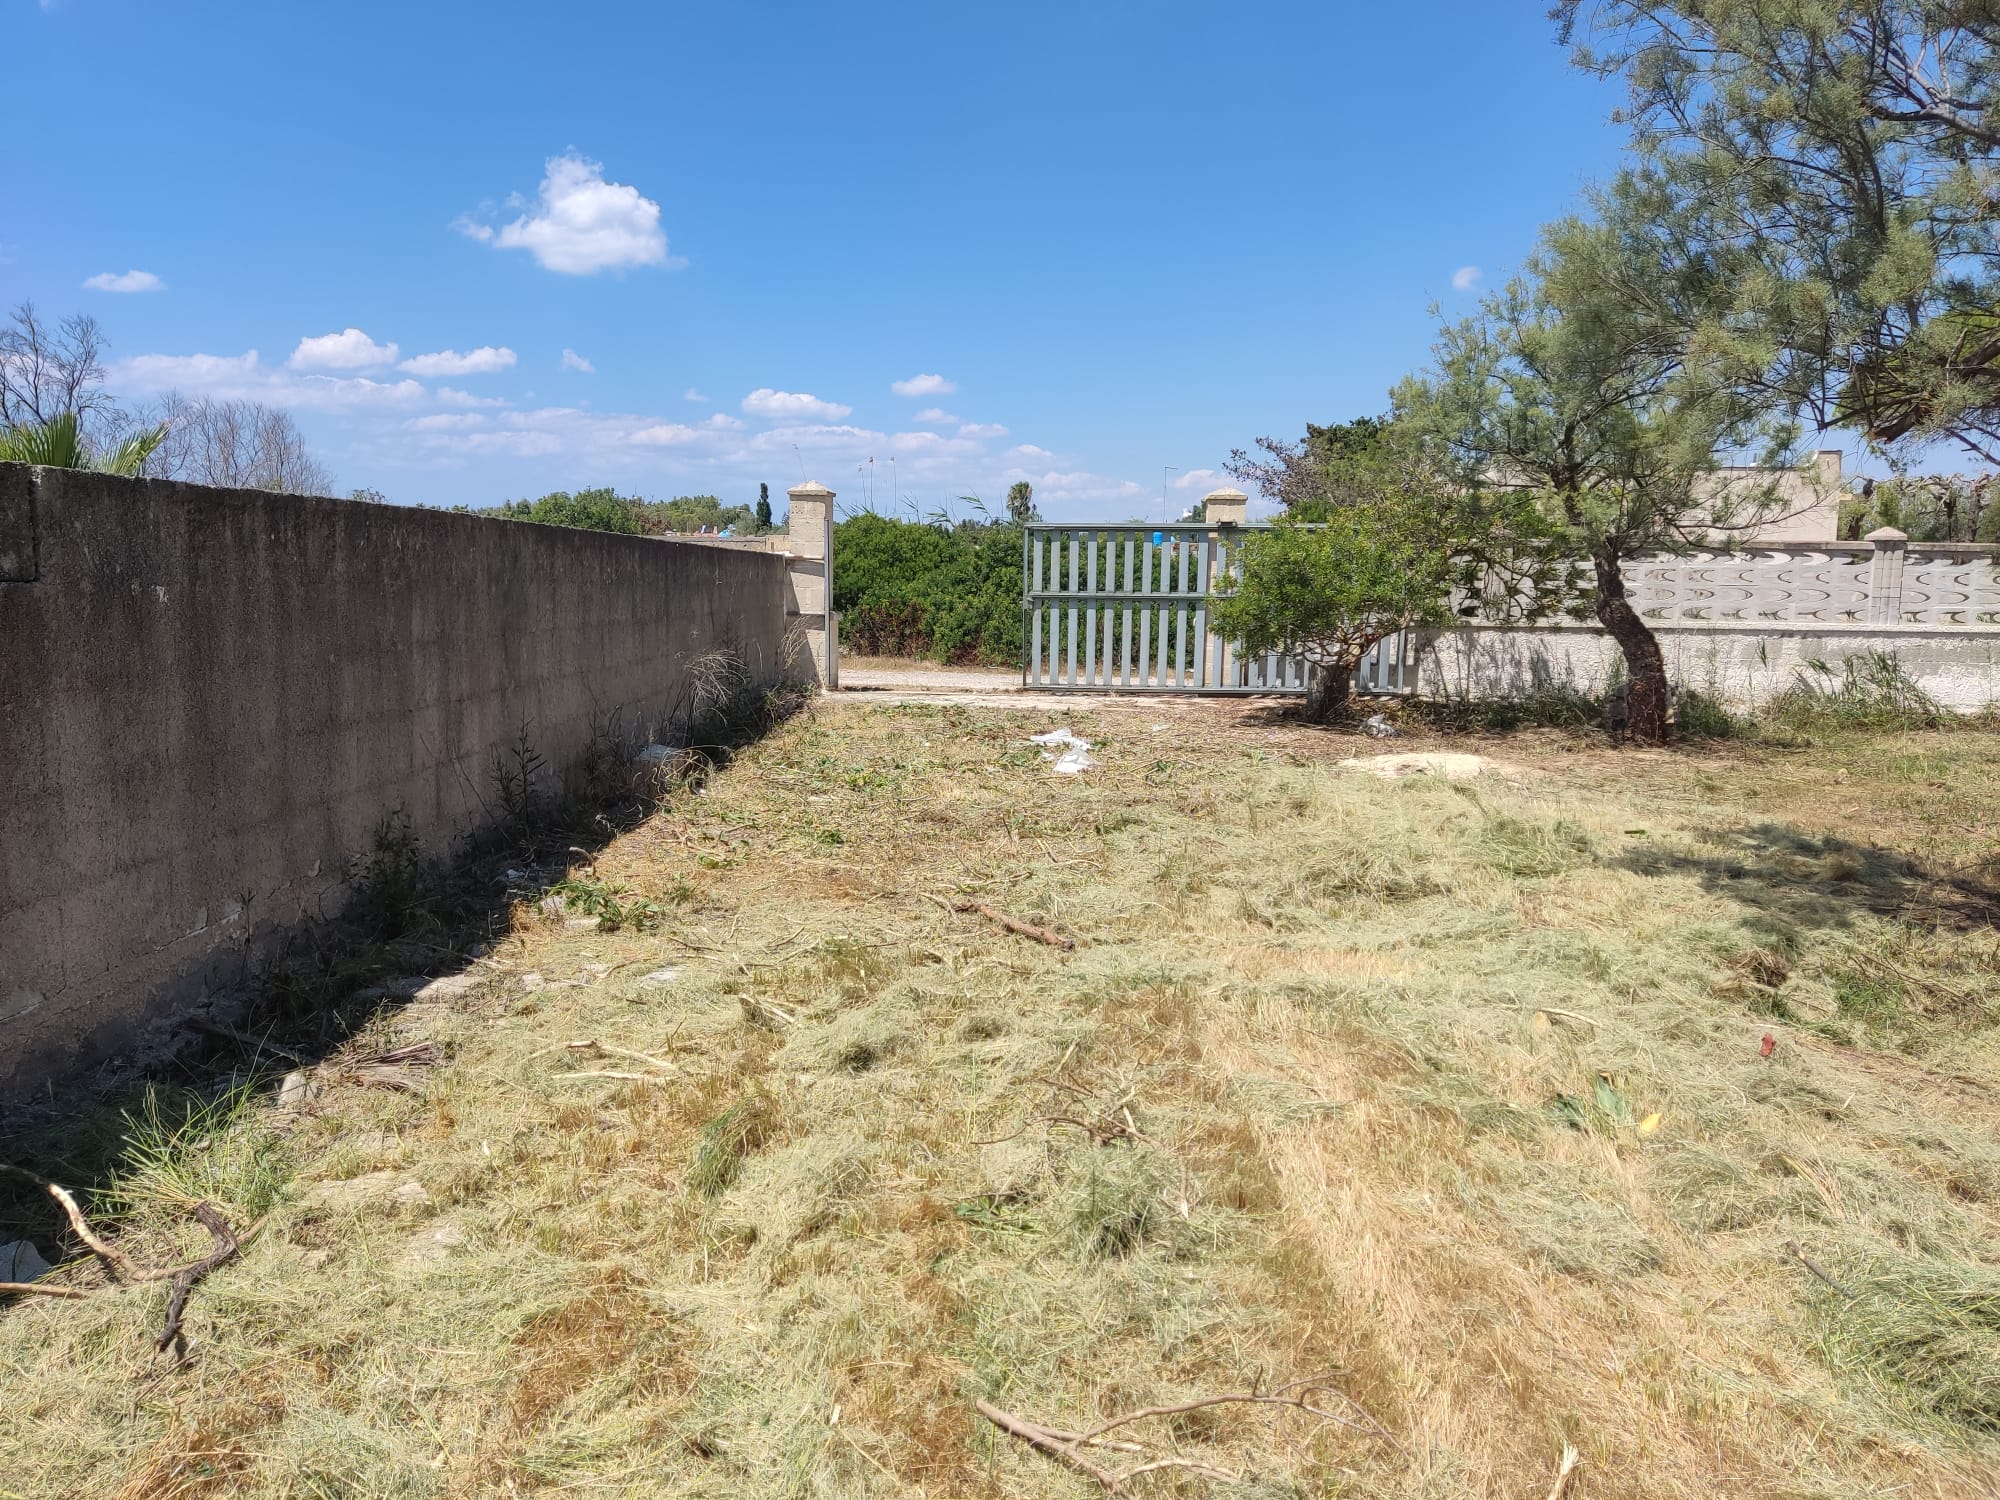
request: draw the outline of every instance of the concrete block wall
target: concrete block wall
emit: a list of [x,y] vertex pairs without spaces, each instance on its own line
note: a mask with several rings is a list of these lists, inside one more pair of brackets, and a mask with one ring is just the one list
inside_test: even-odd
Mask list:
[[573,767],[615,709],[636,749],[685,702],[689,659],[716,647],[735,650],[760,688],[785,672],[786,559],[777,555],[385,506],[0,465],[0,1101],[121,1048],[148,1021],[241,978],[287,932],[346,900],[345,868],[389,810],[403,808],[428,852],[441,855],[491,816],[490,758],[524,731],[556,772]]
[[[1812,662],[1826,662],[1838,675],[1843,659],[1872,652],[1895,656],[1909,677],[1947,709],[1972,714],[2000,701],[2000,630],[1894,625],[1716,624],[1655,629],[1672,679],[1740,709],[1755,708],[1793,685]],[[1482,698],[1517,696],[1541,686],[1568,686],[1601,693],[1622,657],[1614,641],[1596,625],[1545,623],[1530,627],[1475,625],[1435,636],[1420,652],[1416,691],[1429,695]]]

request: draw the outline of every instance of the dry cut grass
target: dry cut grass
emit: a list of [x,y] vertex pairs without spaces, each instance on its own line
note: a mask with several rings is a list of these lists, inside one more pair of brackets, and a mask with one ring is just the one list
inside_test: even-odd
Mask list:
[[[1623,755],[1551,735],[1476,744],[1512,768],[1472,783],[1382,782],[1334,764],[1369,745],[1199,708],[1075,716],[1103,763],[1085,778],[1052,779],[1024,736],[1047,723],[965,709],[839,706],[795,722],[577,872],[670,913],[663,930],[590,931],[529,907],[466,995],[383,1014],[357,1048],[427,1037],[449,1056],[415,1095],[338,1084],[292,1113],[254,1087],[216,1098],[197,1120],[137,1118],[115,1202],[124,1234],[163,1249],[202,1195],[266,1229],[196,1296],[187,1368],[147,1367],[157,1294],[141,1289],[0,1310],[0,1493],[40,1496],[910,1496],[1093,1495],[1099,1485],[981,1420],[976,1400],[1072,1432],[1126,1410],[1323,1376],[1381,1425],[1381,1435],[1281,1407],[1208,1406],[1113,1435],[1242,1477],[1229,1494],[1543,1497],[1567,1445],[1581,1454],[1569,1498],[1985,1496],[2000,1482],[2000,1142],[1993,909],[1980,862],[2000,813],[2000,754],[1989,736],[1905,734],[1803,748]],[[1065,953],[948,909],[966,896],[1076,936]],[[1135,1481],[1132,1494],[1203,1494],[1219,1484],[1184,1466]]]

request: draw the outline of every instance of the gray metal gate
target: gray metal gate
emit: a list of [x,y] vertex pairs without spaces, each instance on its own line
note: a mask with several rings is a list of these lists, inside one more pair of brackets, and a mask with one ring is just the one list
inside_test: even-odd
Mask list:
[[[1248,657],[1208,628],[1208,601],[1236,575],[1243,538],[1257,526],[1032,523],[1024,529],[1024,686],[1052,689],[1252,695],[1305,693],[1308,666],[1298,658],[1274,653]],[[1414,643],[1401,634],[1381,643],[1356,671],[1357,692],[1402,694],[1415,686]]]

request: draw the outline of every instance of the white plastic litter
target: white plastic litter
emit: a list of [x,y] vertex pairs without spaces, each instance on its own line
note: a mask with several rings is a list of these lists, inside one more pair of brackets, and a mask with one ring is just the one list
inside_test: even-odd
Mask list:
[[1066,727],[1030,737],[1030,741],[1041,747],[1044,758],[1053,761],[1052,772],[1059,775],[1075,775],[1094,767],[1096,763],[1089,753],[1090,743]]
[[679,753],[674,747],[663,744],[651,744],[639,751],[633,758],[633,764],[643,768],[655,768],[668,762]]
[[1370,737],[1379,739],[1399,737],[1399,732],[1393,724],[1388,721],[1385,715],[1378,713],[1364,720],[1361,727]]

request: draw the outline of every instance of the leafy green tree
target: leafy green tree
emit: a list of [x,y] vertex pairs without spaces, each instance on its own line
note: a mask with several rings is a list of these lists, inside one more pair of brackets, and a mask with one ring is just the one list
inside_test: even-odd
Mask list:
[[1303,658],[1313,665],[1304,713],[1311,722],[1326,723],[1348,702],[1353,674],[1365,655],[1384,639],[1405,630],[1443,626],[1449,619],[1450,558],[1398,506],[1348,507],[1315,524],[1287,521],[1245,536],[1241,576],[1233,591],[1213,599],[1208,613],[1211,627],[1252,655],[1275,651]]
[[1847,425],[1886,445],[1948,437],[1991,462],[2000,451],[2000,199],[2000,9],[1988,0],[1561,0],[1554,12],[1582,67],[1627,78],[1638,165],[1620,177],[1606,199],[1615,215],[1648,229],[1661,261],[1727,290],[1680,330],[1689,350],[1725,379],[1825,425]]
[[1584,591],[1595,617],[1620,648],[1628,671],[1628,727],[1634,739],[1658,743],[1668,732],[1668,681],[1659,642],[1627,597],[1622,565],[1640,554],[1679,551],[1771,515],[1776,485],[1754,476],[1726,477],[1718,472],[1718,452],[1754,456],[1767,466],[1783,462],[1789,432],[1766,421],[1755,402],[1690,370],[1683,341],[1663,329],[1659,308],[1683,308],[1684,285],[1638,250],[1617,225],[1568,220],[1549,228],[1526,273],[1486,298],[1480,314],[1443,328],[1431,372],[1406,380],[1395,393],[1396,421],[1443,463],[1457,466],[1459,488],[1468,495],[1509,491],[1531,503],[1533,518],[1559,552],[1589,565]]
[[681,533],[685,534],[732,529],[739,532],[749,532],[756,524],[756,514],[749,505],[725,506],[718,497],[711,495],[679,496],[664,502],[650,502],[642,504],[640,517],[641,527],[649,534]]
[[1030,481],[1020,480],[1010,485],[1006,500],[1008,520],[1015,525],[1025,525],[1037,519],[1038,515],[1033,502],[1033,489]]
[[0,460],[72,469],[85,469],[128,477],[142,475],[148,460],[166,438],[165,427],[156,427],[128,436],[108,448],[97,449],[84,438],[76,411],[65,411],[39,423],[12,426],[0,431]]
[[759,494],[755,515],[755,524],[759,532],[769,532],[773,526],[773,513],[769,495],[769,483],[759,483]]
[[525,499],[505,503],[497,513],[504,518],[577,528],[636,535],[641,533],[638,500],[620,496],[608,486],[575,492],[552,492],[532,501]]

